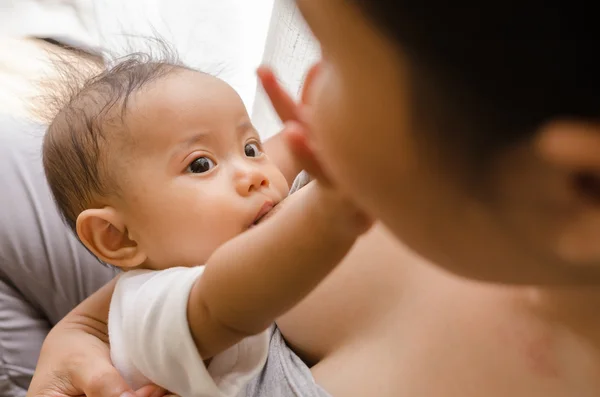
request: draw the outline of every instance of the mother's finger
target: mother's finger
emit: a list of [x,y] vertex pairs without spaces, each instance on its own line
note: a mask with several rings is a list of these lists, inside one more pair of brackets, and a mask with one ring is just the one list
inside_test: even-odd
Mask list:
[[269,67],[262,66],[258,68],[257,73],[260,81],[276,112],[283,123],[291,120],[299,120],[298,108],[296,103],[292,97],[282,88],[273,72]]
[[86,396],[91,397],[132,397],[135,395],[119,373],[109,362],[99,357],[97,360],[90,360],[85,367],[90,369],[81,374],[75,374],[73,377],[76,384],[81,384]]
[[135,393],[137,397],[163,397],[169,395],[170,395],[170,393],[164,389],[156,385],[151,384],[153,385],[148,385],[143,387],[139,389]]

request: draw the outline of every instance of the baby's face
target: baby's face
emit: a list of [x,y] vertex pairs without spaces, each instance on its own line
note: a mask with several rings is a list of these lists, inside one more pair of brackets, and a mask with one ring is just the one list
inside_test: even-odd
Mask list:
[[262,151],[260,140],[250,121],[243,103],[235,91],[221,80],[198,72],[180,71],[150,85],[131,99],[125,121],[132,140],[131,150],[123,154],[124,173],[120,176],[121,194],[116,197],[113,204],[124,220],[130,239],[134,240],[148,257],[146,267],[161,269],[176,266],[191,266],[203,264],[217,247],[251,227],[263,214],[287,196],[288,186],[283,175]]

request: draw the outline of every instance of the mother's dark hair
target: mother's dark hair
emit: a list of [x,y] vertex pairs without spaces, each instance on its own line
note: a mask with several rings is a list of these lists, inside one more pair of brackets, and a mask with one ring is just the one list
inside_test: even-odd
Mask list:
[[409,61],[416,126],[425,139],[439,138],[444,145],[453,146],[457,154],[469,156],[473,160],[482,162],[495,152],[507,146],[530,138],[538,127],[551,120],[581,118],[594,122],[600,114],[600,66],[595,39],[600,36],[600,25],[591,3],[576,0],[551,2],[533,1],[512,2],[504,1],[473,2],[455,1],[350,0],[358,5],[377,28],[397,45],[398,49]]

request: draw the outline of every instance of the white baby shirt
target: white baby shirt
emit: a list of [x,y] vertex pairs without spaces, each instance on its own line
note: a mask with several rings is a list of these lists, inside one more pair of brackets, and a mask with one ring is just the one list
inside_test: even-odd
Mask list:
[[172,268],[160,271],[136,270],[123,273],[118,280],[111,302],[108,323],[111,357],[114,365],[134,390],[147,384],[154,383],[182,397],[235,396],[264,367],[269,347],[269,331],[245,339],[213,358],[207,368],[198,352],[189,329],[187,318],[187,303],[194,281],[203,274],[204,266],[189,268]]

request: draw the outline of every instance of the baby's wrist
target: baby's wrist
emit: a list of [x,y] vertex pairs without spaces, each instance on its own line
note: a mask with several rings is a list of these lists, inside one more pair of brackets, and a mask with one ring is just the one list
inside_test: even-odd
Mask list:
[[327,187],[323,187],[316,182],[315,191],[316,195],[315,200],[314,207],[318,213],[316,216],[324,222],[324,226],[335,233],[341,241],[353,241],[368,230],[372,222],[352,201],[347,199],[337,192]]

